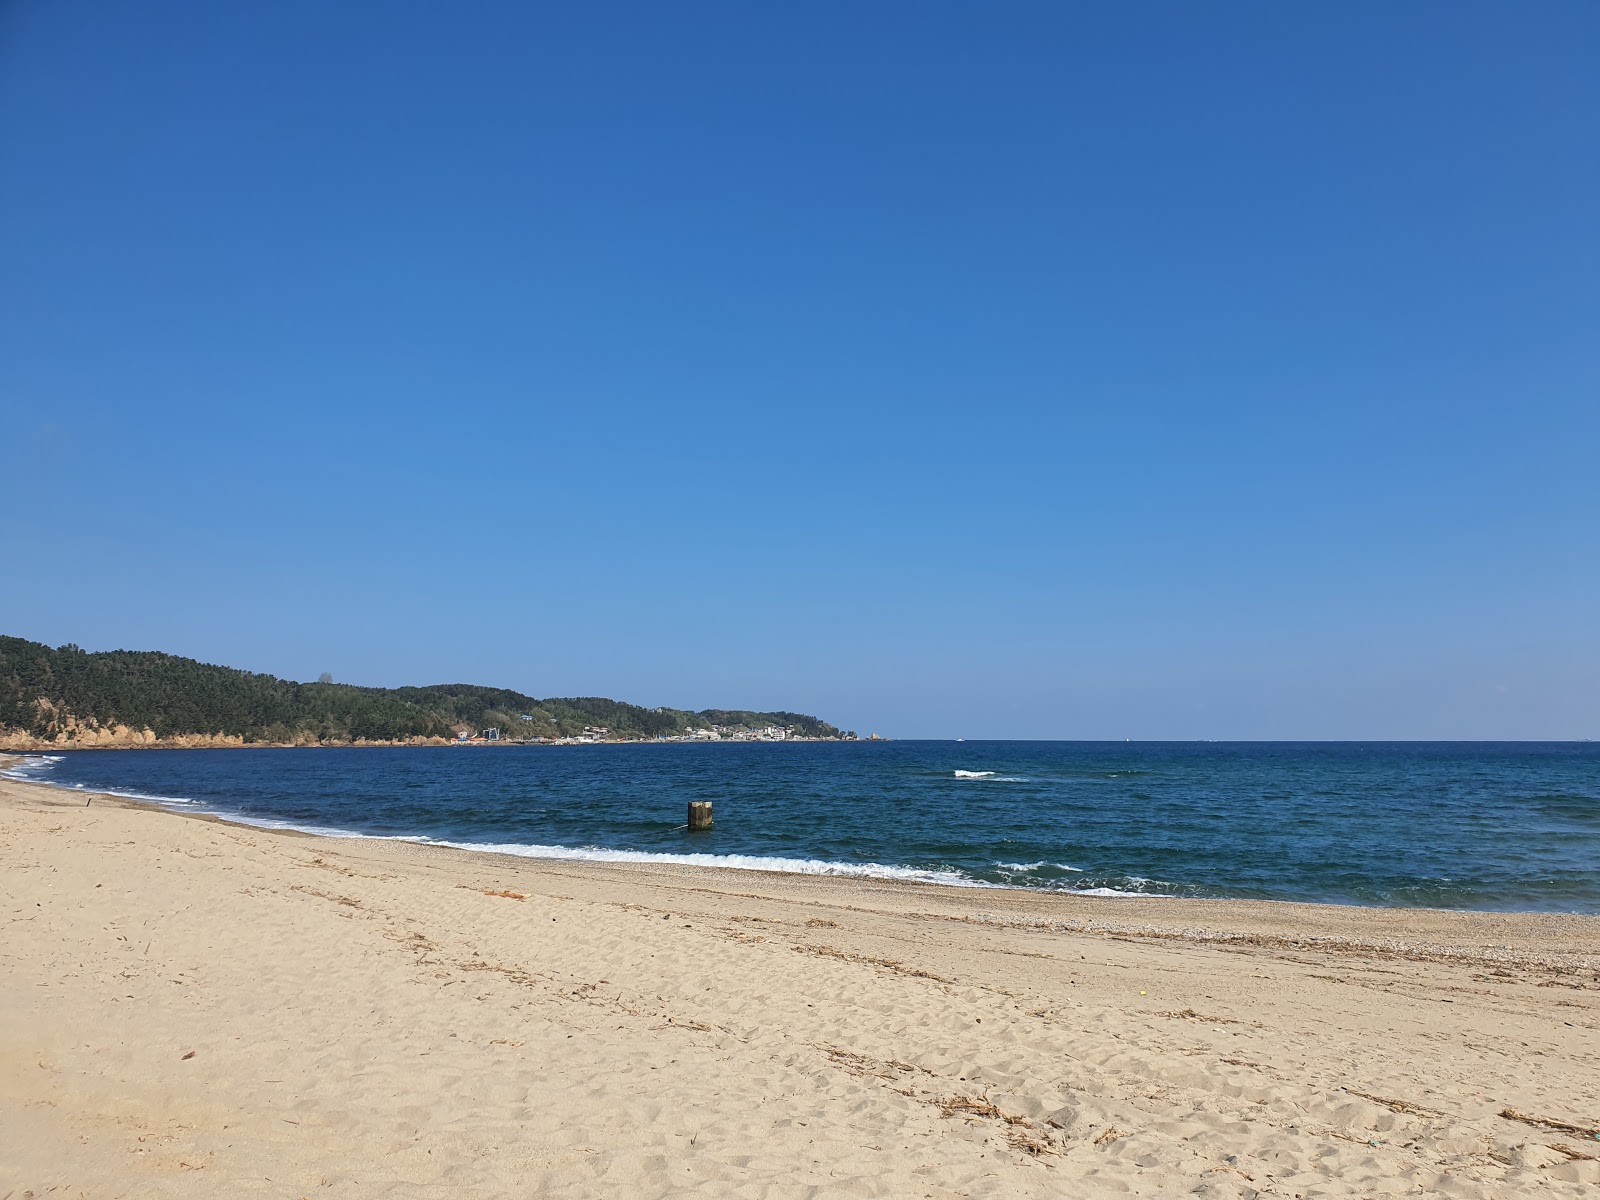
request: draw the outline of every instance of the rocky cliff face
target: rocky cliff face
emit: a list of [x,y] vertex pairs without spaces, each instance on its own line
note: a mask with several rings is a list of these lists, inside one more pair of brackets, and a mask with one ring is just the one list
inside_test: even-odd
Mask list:
[[161,748],[241,747],[246,744],[242,738],[235,735],[183,735],[161,740],[149,729],[134,729],[120,724],[106,728],[80,726],[63,729],[50,739],[42,739],[22,731],[0,731],[0,750],[19,751],[108,748]]
[[42,737],[25,730],[0,728],[0,751],[43,751],[73,749],[162,748],[240,748],[246,745],[284,747],[330,745],[445,745],[449,740],[441,737],[407,739],[396,741],[320,741],[310,734],[303,734],[288,742],[246,742],[242,736],[222,733],[192,733],[160,738],[150,728],[135,728],[122,724],[103,726],[92,720],[84,721],[44,700],[36,702],[42,714],[48,718],[49,735]]
[[121,723],[103,727],[96,721],[82,721],[74,714],[44,698],[33,702],[39,718],[33,723],[35,729],[42,727],[50,732],[43,736],[26,730],[0,728],[0,749],[17,750],[63,748],[87,748],[101,746],[132,746],[155,745],[158,739],[149,728],[137,729]]
[[108,728],[80,725],[74,721],[59,727],[53,737],[45,739],[23,731],[0,731],[0,749],[15,750],[33,750],[59,748],[86,748],[104,746],[153,746],[157,741],[156,735],[149,729],[136,730],[124,725],[116,725]]
[[60,734],[55,740],[44,740],[19,731],[0,731],[0,752],[25,753],[80,749],[136,749],[277,748],[358,746],[403,746],[450,745],[452,740],[440,737],[423,737],[395,740],[318,741],[311,738],[278,742],[248,742],[235,735],[180,735],[164,739],[156,738],[151,730],[131,730],[121,726],[108,730],[100,730],[73,739]]

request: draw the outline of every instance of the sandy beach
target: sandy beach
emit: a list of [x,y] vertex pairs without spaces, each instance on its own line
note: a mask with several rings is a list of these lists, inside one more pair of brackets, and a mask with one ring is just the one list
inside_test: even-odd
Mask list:
[[32,784],[0,781],[0,1196],[653,1197],[1385,1196],[1590,1196],[1600,1175],[1600,918],[1184,900],[1090,898],[733,871],[516,859],[391,841],[317,838],[255,829]]

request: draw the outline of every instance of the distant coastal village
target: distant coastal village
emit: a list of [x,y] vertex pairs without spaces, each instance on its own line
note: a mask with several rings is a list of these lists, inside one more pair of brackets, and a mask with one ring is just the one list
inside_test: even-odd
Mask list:
[[795,712],[645,707],[600,697],[536,698],[511,690],[462,683],[384,688],[337,683],[326,673],[316,682],[298,682],[151,651],[88,652],[72,644],[57,647],[0,635],[0,750],[411,745],[568,745],[645,742],[715,743],[731,742],[856,741],[857,736],[815,716]]
[[[545,736],[505,737],[498,726],[475,731],[460,729],[451,743],[460,745],[517,744],[577,745],[619,742],[681,743],[732,742],[843,741],[858,741],[855,731],[844,731],[832,736],[806,735],[791,726],[769,725],[757,728],[719,725],[693,729],[677,734],[664,734],[652,737],[618,736],[607,726],[586,726],[581,733],[570,736]],[[882,741],[881,736],[873,732],[865,741]],[[529,714],[520,716],[522,720],[531,721],[535,718]]]

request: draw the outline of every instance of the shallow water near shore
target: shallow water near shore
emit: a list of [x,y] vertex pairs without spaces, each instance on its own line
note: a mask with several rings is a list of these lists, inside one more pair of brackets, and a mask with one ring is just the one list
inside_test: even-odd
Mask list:
[[[543,747],[82,751],[29,756],[8,774],[47,783],[153,799],[263,825],[356,836],[399,837],[537,857],[688,863],[1086,893],[1253,898],[1381,905],[1600,913],[1600,745],[1592,743],[1263,743],[897,742]],[[694,835],[682,828],[689,799],[715,802],[715,829]]]

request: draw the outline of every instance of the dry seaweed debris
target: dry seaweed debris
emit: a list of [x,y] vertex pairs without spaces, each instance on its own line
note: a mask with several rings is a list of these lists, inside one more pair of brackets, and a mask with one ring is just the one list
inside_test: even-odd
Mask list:
[[353,876],[359,874],[352,869],[327,862],[323,857],[317,856],[305,862],[305,865],[320,868],[346,876]]
[[1181,1010],[1159,1011],[1155,1015],[1163,1017],[1177,1019],[1186,1019],[1219,1024],[1244,1024],[1245,1022],[1236,1019],[1213,1015],[1203,1014],[1191,1008]]
[[1596,1155],[1589,1154],[1575,1150],[1564,1144],[1557,1143],[1550,1146],[1551,1149],[1567,1156],[1569,1160],[1580,1161],[1600,1161]]
[[1056,1152],[1048,1132],[1038,1130],[1025,1116],[1005,1112],[987,1098],[959,1094],[931,1101],[939,1106],[941,1115],[947,1118],[959,1117],[968,1120],[986,1119],[1000,1121],[1006,1126],[1005,1134],[1007,1145],[1037,1158],[1042,1158]]
[[1008,1145],[1036,1157],[1041,1157],[1054,1153],[1053,1149],[1047,1141],[1021,1128],[1010,1128],[1006,1135]]
[[1579,1125],[1555,1119],[1527,1115],[1509,1107],[1502,1110],[1498,1115],[1505,1119],[1555,1131],[1576,1134],[1600,1140],[1600,1128]]
[[1443,1115],[1439,1110],[1431,1109],[1405,1101],[1387,1098],[1345,1087],[1346,1093],[1384,1106],[1395,1112],[1425,1117],[1437,1117]]
[[1007,1144],[1038,1159],[1057,1153],[1050,1132],[1038,1129],[1026,1116],[1006,1112],[986,1096],[975,1096],[963,1093],[946,1095],[917,1085],[916,1075],[933,1076],[929,1069],[892,1059],[879,1059],[824,1043],[813,1043],[814,1047],[824,1053],[832,1064],[858,1076],[878,1078],[890,1083],[894,1092],[915,1101],[932,1105],[946,1118],[958,1118],[971,1122],[992,1120],[1003,1124]]
[[506,890],[480,889],[483,895],[506,898],[522,901],[528,898],[527,894]]
[[290,890],[332,901],[343,906],[354,908],[365,908],[363,902],[359,899],[330,892],[304,885],[295,884],[290,886]]
[[986,1098],[977,1098],[964,1095],[957,1095],[941,1100],[941,1115],[946,1117],[963,1116],[986,1118],[996,1118],[1002,1116],[1001,1110]]
[[1121,1138],[1128,1136],[1128,1134],[1111,1125],[1093,1140],[1093,1144],[1099,1146],[1108,1145]]
[[[916,1072],[926,1075],[933,1074],[925,1068],[919,1067],[897,1060],[881,1060],[824,1043],[813,1043],[814,1047],[826,1054],[833,1065],[840,1067],[857,1076],[879,1078],[893,1083],[900,1082],[905,1075]],[[915,1088],[900,1093],[910,1096],[915,1095]]]
[[954,982],[924,970],[910,967],[900,961],[848,952],[824,945],[813,946],[798,944],[792,947],[796,952],[813,954],[849,962],[875,966],[906,976],[927,979],[946,984]]
[[1024,1116],[1005,1112],[986,1097],[976,1098],[964,1095],[956,1095],[939,1101],[942,1116],[952,1117],[957,1115],[997,1119],[1011,1126],[1032,1127],[1030,1121]]

